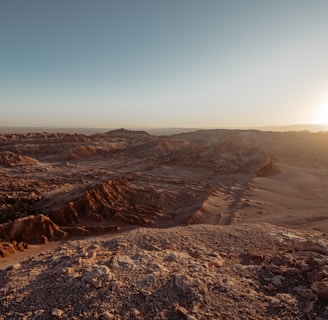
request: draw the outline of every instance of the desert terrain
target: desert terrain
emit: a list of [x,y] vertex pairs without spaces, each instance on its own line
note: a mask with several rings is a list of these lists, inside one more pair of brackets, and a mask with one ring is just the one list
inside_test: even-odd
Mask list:
[[205,130],[158,136],[146,132],[118,129],[102,133],[86,134],[49,132],[13,133],[0,133],[0,280],[1,286],[0,319],[272,319],[328,319],[328,147],[328,132],[267,132],[255,130]]

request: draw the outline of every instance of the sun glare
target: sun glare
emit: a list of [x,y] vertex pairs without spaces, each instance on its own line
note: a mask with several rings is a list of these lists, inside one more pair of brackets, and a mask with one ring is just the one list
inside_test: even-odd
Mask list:
[[315,112],[314,117],[314,122],[318,124],[328,124],[328,98],[326,98],[326,99],[322,101],[314,111]]

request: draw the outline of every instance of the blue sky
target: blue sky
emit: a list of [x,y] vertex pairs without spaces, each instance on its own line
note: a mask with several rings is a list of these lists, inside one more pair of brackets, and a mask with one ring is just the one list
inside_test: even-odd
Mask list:
[[328,0],[291,0],[253,1],[238,0],[220,1],[168,0],[162,1],[58,0],[54,1],[36,0],[0,0],[0,125],[19,126],[59,126],[112,128],[117,127],[137,128],[148,127],[240,127],[328,122]]

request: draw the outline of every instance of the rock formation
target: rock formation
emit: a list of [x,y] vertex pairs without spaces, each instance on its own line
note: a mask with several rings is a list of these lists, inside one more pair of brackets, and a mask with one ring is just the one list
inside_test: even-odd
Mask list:
[[39,162],[38,161],[34,159],[27,156],[17,154],[13,152],[7,151],[2,151],[4,152],[0,152],[0,166],[11,166],[9,167],[18,166],[35,165]]
[[22,218],[17,219],[11,222],[4,223],[0,225],[0,239],[3,241],[9,241],[7,242],[15,241],[19,242],[23,241],[32,244],[44,243],[50,240],[57,240],[62,238],[66,236],[66,233],[61,230],[56,224],[47,217],[43,215],[38,215],[36,216],[29,216]]
[[56,212],[50,212],[49,217],[56,223],[61,226],[69,226],[83,223],[84,224],[90,222],[103,224],[107,221],[121,221],[130,224],[141,225],[148,224],[152,224],[152,219],[161,215],[162,210],[157,204],[159,201],[159,197],[153,189],[149,188],[137,188],[133,186],[126,180],[116,180],[108,180],[94,186],[88,190],[80,197],[76,200],[69,203]]

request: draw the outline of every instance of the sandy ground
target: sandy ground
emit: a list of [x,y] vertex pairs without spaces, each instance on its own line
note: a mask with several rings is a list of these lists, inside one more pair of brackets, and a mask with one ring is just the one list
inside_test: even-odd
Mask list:
[[14,254],[0,259],[0,270],[4,270],[11,266],[17,265],[18,264],[22,261],[29,259],[40,254],[41,253],[51,251],[56,248],[62,244],[62,241],[54,241],[46,244],[38,245],[29,245],[28,249],[27,249],[23,251],[18,251]]
[[289,165],[280,164],[278,167],[282,173],[269,177],[258,177],[253,180],[251,184],[251,190],[245,192],[243,200],[248,204],[247,208],[240,210],[236,216],[236,221],[253,222],[268,222],[277,225],[294,228],[320,230],[328,233],[328,213],[327,209],[328,189],[328,173],[327,169],[314,169],[294,167]]

